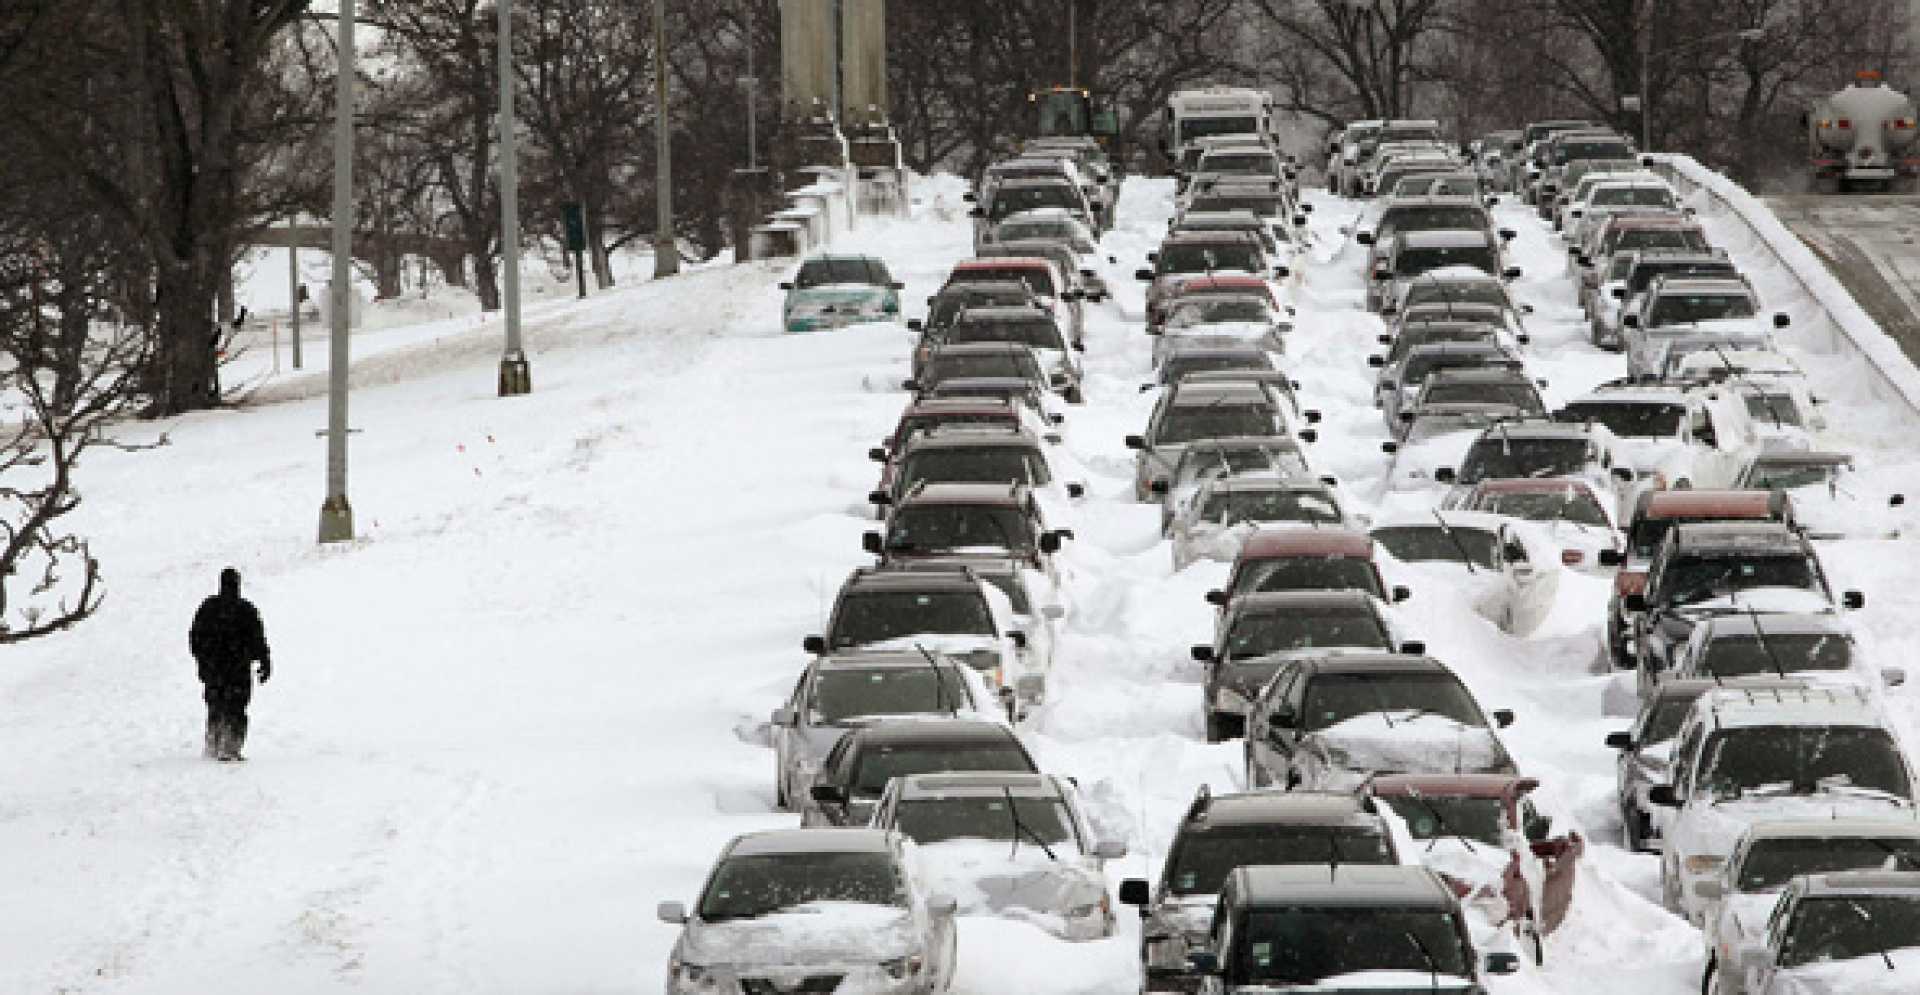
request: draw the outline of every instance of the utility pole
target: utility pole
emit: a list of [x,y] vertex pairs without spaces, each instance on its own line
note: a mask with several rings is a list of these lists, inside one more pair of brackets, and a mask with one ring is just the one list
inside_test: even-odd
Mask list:
[[327,491],[320,514],[318,536],[320,543],[352,541],[354,534],[352,510],[347,496],[348,376],[350,361],[351,254],[354,219],[353,186],[352,182],[355,99],[355,0],[339,0],[337,55],[338,61],[334,159],[331,304],[327,466]]
[[757,87],[759,80],[755,74],[754,63],[754,37],[750,25],[746,30],[746,74],[737,80],[743,89],[747,115],[747,170],[757,169],[756,142],[757,104]]
[[679,256],[673,226],[671,178],[671,150],[668,111],[665,0],[654,0],[654,58],[656,66],[656,115],[657,167],[656,188],[657,218],[654,242],[656,279],[677,274],[679,270]]
[[301,369],[302,365],[300,284],[298,260],[297,229],[294,220],[290,218],[288,246],[289,250],[289,277],[290,323],[292,346],[292,365],[295,370]]
[[503,256],[505,272],[504,301],[506,337],[498,378],[498,395],[503,397],[524,395],[530,392],[530,366],[524,351],[521,335],[520,266],[520,226],[517,196],[517,148],[514,107],[513,58],[511,34],[512,0],[496,0],[498,20],[499,140]]

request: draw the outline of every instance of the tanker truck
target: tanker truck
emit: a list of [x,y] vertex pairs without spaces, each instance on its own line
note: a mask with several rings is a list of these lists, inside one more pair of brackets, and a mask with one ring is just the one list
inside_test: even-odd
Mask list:
[[1866,189],[1885,190],[1911,185],[1913,178],[1920,175],[1920,160],[1912,151],[1916,136],[1916,107],[1911,97],[1887,85],[1876,72],[1861,72],[1854,83],[1832,95],[1816,101],[1807,117],[1813,185],[1816,192],[1847,192]]

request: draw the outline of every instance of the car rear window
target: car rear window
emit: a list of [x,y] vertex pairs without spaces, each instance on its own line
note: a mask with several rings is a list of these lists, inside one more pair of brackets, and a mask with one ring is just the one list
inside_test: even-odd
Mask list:
[[884,266],[875,260],[855,258],[808,259],[801,266],[794,281],[796,288],[803,289],[824,285],[853,284],[883,286],[890,282],[890,278]]
[[878,794],[892,777],[947,771],[997,771],[1036,772],[1032,762],[1017,744],[1009,742],[986,742],[958,744],[872,745],[862,750],[852,785],[853,790],[862,794]]

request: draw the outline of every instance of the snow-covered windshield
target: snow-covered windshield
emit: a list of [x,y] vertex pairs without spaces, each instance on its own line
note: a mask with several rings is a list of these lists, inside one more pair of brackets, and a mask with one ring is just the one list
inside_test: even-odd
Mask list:
[[1808,486],[1825,485],[1834,480],[1838,475],[1840,467],[1836,464],[1783,461],[1766,461],[1757,464],[1748,472],[1746,487],[1764,489],[1790,489]]
[[1499,271],[1495,250],[1486,246],[1438,246],[1404,249],[1395,256],[1392,267],[1397,278],[1406,279],[1434,269],[1449,266],[1469,266],[1491,274]]
[[1034,348],[1065,351],[1067,347],[1059,328],[1052,320],[1043,318],[1036,320],[963,321],[955,325],[946,335],[946,343],[1001,342],[1026,344]]
[[1223,448],[1202,443],[1191,446],[1185,451],[1177,473],[1177,483],[1185,484],[1217,472],[1226,475],[1275,470],[1289,475],[1308,473],[1304,457],[1296,450],[1290,448],[1248,447]]
[[1675,435],[1686,412],[1686,405],[1679,403],[1655,402],[1630,402],[1593,400],[1575,402],[1564,409],[1561,420],[1577,422],[1591,421],[1604,425],[1616,436],[1630,438],[1667,438]]
[[1281,490],[1237,490],[1210,494],[1200,514],[1203,521],[1231,526],[1243,522],[1291,522],[1337,524],[1343,519],[1340,507],[1326,495],[1309,491]]
[[1009,841],[1030,845],[1036,838],[1048,844],[1071,844],[1076,842],[1071,820],[1064,804],[1057,799],[1014,796],[1010,805],[1006,796],[986,796],[904,799],[897,804],[895,829],[922,844],[962,839]]
[[1496,846],[1501,845],[1505,821],[1504,802],[1498,798],[1437,797],[1423,795],[1418,797],[1385,796],[1381,798],[1403,818],[1413,839],[1418,840],[1459,837]]
[[816,902],[840,902],[900,906],[905,905],[905,888],[889,853],[830,852],[747,855],[731,856],[719,863],[700,902],[699,917],[707,921],[753,918]]
[[1020,446],[994,447],[969,445],[968,447],[927,450],[910,455],[902,465],[901,480],[904,488],[918,482],[970,482],[987,483],[1010,482],[1042,486],[1051,480],[1046,460],[1038,450]]
[[1258,591],[1325,590],[1357,589],[1384,598],[1380,580],[1371,562],[1364,558],[1304,556],[1257,562],[1243,572],[1235,588],[1235,593]]
[[1401,673],[1387,674],[1335,673],[1320,675],[1309,684],[1300,719],[1301,728],[1312,731],[1328,728],[1359,716],[1384,713],[1394,722],[1425,715],[1443,716],[1463,726],[1484,728],[1484,720],[1471,694],[1458,680],[1446,673]]
[[1157,274],[1188,274],[1227,270],[1255,273],[1261,269],[1253,244],[1238,242],[1222,242],[1206,244],[1173,244],[1161,249],[1157,258]]
[[1242,436],[1276,435],[1278,429],[1272,409],[1265,405],[1234,405],[1177,407],[1168,412],[1154,441],[1160,445],[1184,443],[1200,439]]
[[876,592],[851,593],[840,603],[831,644],[840,649],[922,633],[990,635],[996,631],[985,597],[975,592]]
[[926,414],[904,417],[895,434],[896,443],[903,443],[914,434],[930,430],[943,425],[955,425],[959,424],[1016,426],[1020,423],[1014,412],[1009,409],[998,412],[969,412]]
[[1452,914],[1439,911],[1414,911],[1397,908],[1363,908],[1343,907],[1264,910],[1248,912],[1244,928],[1236,936],[1228,967],[1230,984],[1298,985],[1352,972],[1392,970],[1456,976],[1469,975],[1472,969],[1459,925]]
[[1015,306],[1027,303],[1031,298],[1033,292],[1023,284],[1018,288],[973,289],[963,285],[943,291],[935,300],[931,306],[927,323],[929,327],[939,328],[951,324],[957,315],[966,308],[996,306]]
[[931,663],[925,668],[832,669],[821,672],[814,683],[809,706],[821,722],[836,723],[862,716],[947,712],[968,704],[963,679],[950,667]]
[[1649,325],[1653,327],[1727,319],[1754,317],[1755,309],[1752,298],[1743,294],[1661,294],[1655,301],[1649,315]]
[[1435,370],[1451,368],[1476,368],[1487,365],[1495,357],[1492,353],[1483,350],[1461,351],[1432,351],[1415,353],[1408,357],[1401,372],[1402,385],[1414,385],[1422,382]]
[[1469,205],[1395,207],[1385,212],[1376,231],[1376,239],[1401,231],[1464,230],[1484,229],[1488,227],[1487,214],[1483,209]]
[[1778,963],[1784,969],[1815,962],[1877,956],[1889,950],[1920,945],[1920,898],[1910,894],[1895,895],[1843,896],[1808,898],[1799,903],[1785,933]]
[[1332,605],[1297,605],[1289,607],[1286,614],[1263,614],[1244,615],[1235,620],[1226,638],[1226,652],[1229,658],[1248,658],[1287,651],[1325,647],[1360,647],[1389,649],[1388,636],[1373,613],[1360,606],[1349,603]]
[[1683,558],[1670,562],[1660,584],[1667,604],[1685,605],[1734,592],[1758,588],[1793,588],[1817,591],[1819,586],[1811,565],[1805,557],[1795,554],[1772,556]]
[[1265,301],[1250,297],[1203,297],[1177,302],[1169,309],[1166,322],[1169,327],[1183,328],[1201,324],[1218,323],[1270,323],[1275,318],[1272,309]]
[[1634,268],[1628,282],[1628,297],[1643,293],[1656,275],[1667,274],[1707,277],[1738,277],[1738,271],[1731,262],[1677,261],[1661,261],[1656,259],[1652,261],[1643,260]]
[[964,271],[956,272],[949,280],[959,282],[1019,282],[1025,284],[1032,294],[1042,297],[1056,297],[1059,291],[1054,285],[1050,267],[1029,264],[1019,265],[1010,264],[1002,266],[990,266],[970,267]]
[[1528,413],[1544,413],[1544,407],[1537,393],[1527,384],[1511,382],[1460,382],[1434,385],[1422,397],[1422,404],[1474,404],[1507,405]]
[[853,792],[866,795],[877,795],[893,777],[948,771],[1000,771],[1033,772],[1033,765],[1022,750],[1010,740],[1004,743],[986,742],[955,743],[932,745],[873,745],[861,752],[851,786]]
[[917,503],[898,509],[890,519],[885,545],[892,551],[921,553],[970,548],[989,548],[1023,552],[1033,545],[1030,519],[1015,508],[999,504]]
[[1615,253],[1623,253],[1631,250],[1660,248],[1705,251],[1708,247],[1708,241],[1700,230],[1693,228],[1658,227],[1654,228],[1629,228],[1621,231],[1608,248]]
[[796,290],[828,285],[850,284],[885,286],[891,281],[884,265],[875,260],[860,258],[821,258],[804,261],[793,280]]
[[1433,562],[1472,563],[1477,567],[1492,569],[1496,564],[1495,552],[1498,540],[1493,532],[1477,528],[1450,524],[1445,530],[1438,523],[1431,525],[1414,525],[1379,527],[1372,530],[1372,537],[1395,558],[1403,562]]
[[1504,307],[1510,303],[1503,286],[1492,281],[1442,280],[1424,280],[1411,283],[1402,298],[1403,310],[1422,304],[1434,303],[1494,305]]
[[961,354],[938,351],[927,362],[924,379],[931,382],[957,378],[988,377],[1003,377],[1039,379],[1042,375],[1031,353],[1010,350]]
[[1877,728],[1846,726],[1757,726],[1724,730],[1710,742],[1700,784],[1715,798],[1738,798],[1750,793],[1762,795],[1808,795],[1823,791],[1887,793],[1904,799],[1911,797],[1911,790],[1898,746],[1886,731]]
[[1783,888],[1794,876],[1857,870],[1920,871],[1920,839],[1912,836],[1870,837],[1810,835],[1806,837],[1767,838],[1751,842],[1737,873],[1739,890],[1750,892]]
[[1764,636],[1743,634],[1718,636],[1708,643],[1703,656],[1695,668],[1699,676],[1732,677],[1776,674],[1780,671],[1846,671],[1852,662],[1852,642],[1840,634],[1785,633],[1767,633],[1764,621],[1759,623]]
[[1483,495],[1473,509],[1535,521],[1549,522],[1564,521],[1579,525],[1606,528],[1609,524],[1605,510],[1589,490],[1583,487],[1570,485],[1550,492],[1494,493]]
[[1513,438],[1496,430],[1493,434],[1478,439],[1469,450],[1459,469],[1459,480],[1463,483],[1475,483],[1486,479],[1569,476],[1585,471],[1589,461],[1588,442],[1582,438]]
[[[1803,427],[1806,423],[1791,393],[1777,393],[1749,390],[1743,390],[1749,414],[1760,425],[1782,427]],[[1764,485],[1766,486],[1792,487],[1796,484]],[[1821,479],[1813,482],[1825,482]]]
[[1276,824],[1258,824],[1189,830],[1180,837],[1168,859],[1167,886],[1176,895],[1219,893],[1226,877],[1236,867],[1251,865],[1321,863],[1335,860],[1342,864],[1388,864],[1394,861],[1384,831],[1372,826],[1311,826]]

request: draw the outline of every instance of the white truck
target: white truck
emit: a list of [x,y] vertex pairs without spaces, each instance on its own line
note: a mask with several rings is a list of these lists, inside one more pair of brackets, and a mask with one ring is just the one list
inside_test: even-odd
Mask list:
[[1915,157],[1913,147],[1920,130],[1916,125],[1917,110],[1911,97],[1889,86],[1874,72],[1862,72],[1856,82],[1831,95],[1815,101],[1807,117],[1812,177],[1816,192],[1844,192],[1869,188],[1889,190],[1897,183],[1910,183],[1920,172],[1920,158]]
[[1275,100],[1271,93],[1255,89],[1221,86],[1213,86],[1197,89],[1177,91],[1169,95],[1163,110],[1162,150],[1167,155],[1171,169],[1188,170],[1194,163],[1186,161],[1190,153],[1195,160],[1202,148],[1200,139],[1217,135],[1236,134],[1256,135],[1271,144],[1275,135]]

